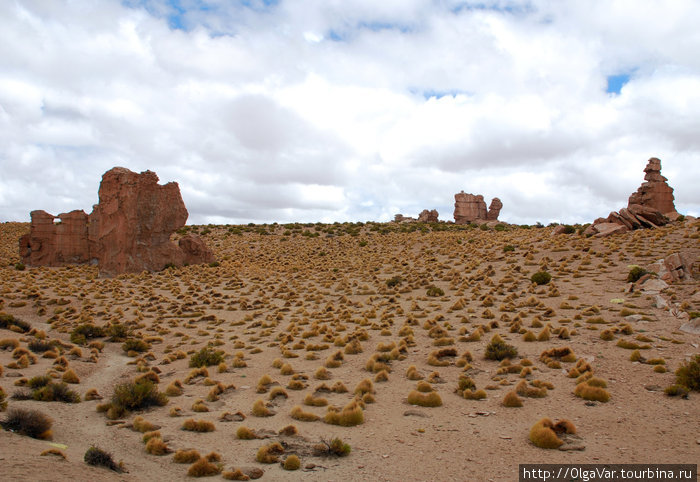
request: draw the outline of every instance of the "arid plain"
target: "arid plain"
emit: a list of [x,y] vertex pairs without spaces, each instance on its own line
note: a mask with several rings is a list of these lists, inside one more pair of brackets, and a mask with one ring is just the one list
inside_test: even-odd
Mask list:
[[[217,258],[216,263],[102,278],[95,267],[36,268],[19,266],[18,239],[30,229],[26,223],[0,223],[0,311],[23,323],[0,327],[0,383],[8,406],[1,418],[14,408],[39,410],[54,420],[47,441],[0,430],[2,478],[17,480],[185,480],[198,452],[216,472],[212,478],[258,476],[268,480],[516,480],[519,463],[696,463],[700,458],[700,405],[697,392],[671,398],[663,391],[676,381],[675,371],[699,354],[700,335],[679,329],[700,313],[700,221],[689,217],[657,229],[638,230],[599,239],[577,233],[555,235],[553,227],[523,227],[492,223],[482,227],[416,223],[316,224],[187,227],[202,236]],[[692,276],[663,287],[628,284],[627,277],[635,264],[651,271],[653,262],[679,252],[690,261]],[[168,397],[143,410],[108,410],[116,387],[144,377]],[[571,421],[577,431],[558,450],[536,447],[530,440],[531,427],[543,418]],[[66,380],[81,402],[38,401],[31,390],[45,374],[54,384]],[[84,464],[84,454],[95,445],[123,462],[124,474]],[[490,360],[494,337],[511,350],[509,361]],[[350,446],[350,454],[333,454],[323,442],[338,438]],[[538,270],[551,274],[551,282],[539,285],[530,279]],[[294,454],[301,468],[290,472],[279,464]],[[514,390],[521,401],[523,406],[504,406],[504,397]],[[577,387],[593,380],[600,391],[591,397]],[[213,362],[204,372],[193,367],[201,357]],[[269,462],[256,459],[262,446],[269,446]],[[184,430],[190,424],[214,431]]]

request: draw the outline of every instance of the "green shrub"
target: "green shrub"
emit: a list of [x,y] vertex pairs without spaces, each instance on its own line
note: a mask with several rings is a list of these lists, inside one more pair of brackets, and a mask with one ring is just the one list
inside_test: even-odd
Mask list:
[[70,389],[66,383],[62,382],[58,383],[51,382],[34,390],[32,394],[32,398],[37,401],[51,402],[54,401],[69,403],[78,403],[81,401],[80,396],[78,393]]
[[157,386],[151,381],[147,379],[140,379],[142,380],[122,383],[116,386],[111,400],[110,407],[112,413],[118,417],[128,411],[146,408],[152,406],[164,406],[168,400],[167,396],[163,393],[158,391]]
[[679,396],[683,398],[687,398],[689,392],[688,388],[678,384],[673,384],[664,390],[665,394],[671,397]]
[[631,267],[627,277],[627,281],[632,283],[636,282],[645,275],[648,274],[648,271],[641,267],[636,265]]
[[494,230],[498,232],[502,232],[506,230],[506,226],[502,224],[499,223],[494,226]]
[[563,234],[572,234],[576,232],[576,228],[574,226],[568,225],[564,225]]
[[45,340],[33,339],[28,343],[28,347],[32,352],[37,353],[43,353],[50,350],[54,348],[54,344]]
[[21,271],[25,270],[26,266],[23,263],[19,262],[14,265],[16,271]]
[[506,245],[503,247],[503,251],[506,252],[511,252],[515,251],[515,247],[512,245]]
[[194,368],[198,368],[208,366],[218,365],[223,362],[223,352],[213,350],[209,347],[203,347],[199,352],[194,354],[191,358],[189,363],[189,367]]
[[427,295],[433,297],[443,296],[444,295],[444,291],[440,288],[433,285],[431,285],[427,290]]
[[552,278],[550,274],[544,271],[538,271],[531,276],[530,280],[538,285],[542,285],[547,284],[551,281],[551,277]]
[[676,384],[683,386],[694,391],[700,391],[700,355],[695,355],[691,361],[682,363],[675,373],[676,377]]
[[37,389],[45,386],[52,382],[52,378],[47,375],[39,375],[33,377],[27,382],[27,386],[33,389]]
[[399,286],[402,282],[402,278],[399,276],[394,276],[386,281],[386,284],[388,288]]
[[314,446],[314,451],[316,455],[335,456],[343,457],[351,454],[351,446],[343,441],[339,438],[334,438],[329,441],[322,438],[319,444]]
[[90,323],[79,325],[79,326],[72,330],[70,337],[71,342],[75,344],[81,345],[85,345],[89,339],[101,337],[106,336],[104,328],[95,325]]
[[506,358],[512,358],[516,357],[518,353],[516,347],[509,345],[498,335],[494,335],[490,342],[487,346],[485,352],[485,358],[487,359],[500,361]]
[[129,328],[126,324],[118,323],[113,323],[108,326],[106,335],[109,336],[109,342],[123,342],[128,338],[129,334]]
[[17,318],[12,315],[0,312],[0,328],[9,329],[14,326],[16,330],[20,330],[23,334],[30,330],[31,327],[28,323]]
[[146,342],[144,340],[131,338],[133,339],[128,339],[123,343],[122,348],[125,352],[136,352],[141,353],[146,351],[150,349],[150,345]]

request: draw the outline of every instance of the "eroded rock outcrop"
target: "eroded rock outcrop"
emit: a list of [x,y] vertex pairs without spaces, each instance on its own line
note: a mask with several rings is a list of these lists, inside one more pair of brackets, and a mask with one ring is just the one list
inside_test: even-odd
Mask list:
[[79,210],[58,215],[59,223],[55,223],[55,217],[44,211],[32,211],[30,233],[20,238],[20,254],[26,264],[34,266],[63,266],[69,264],[93,263],[99,266],[101,274],[112,275],[127,272],[153,271],[162,269],[169,264],[180,266],[214,261],[213,253],[199,237],[191,235],[184,237],[176,244],[169,239],[174,231],[185,225],[188,215],[177,184],[172,182],[159,186],[157,175],[149,170],[138,174],[124,168],[116,167],[103,175],[99,190],[99,201],[90,216]]
[[426,223],[437,223],[439,215],[438,211],[434,209],[430,210],[425,209],[418,215],[418,221]]
[[595,235],[601,237],[636,229],[649,228],[654,228],[665,225],[678,217],[674,203],[673,189],[667,183],[667,178],[661,175],[661,161],[657,158],[650,158],[644,170],[645,174],[645,180],[635,193],[629,197],[628,206],[617,212],[611,212],[607,218],[597,218],[592,225],[587,228],[584,234]]
[[31,218],[30,233],[20,238],[20,253],[24,263],[33,266],[62,266],[72,264],[80,264],[89,262],[88,221],[88,216],[83,210],[76,210],[69,213],[64,213],[54,216],[42,210],[37,210],[30,213]]
[[503,205],[498,197],[493,199],[487,212],[486,204],[482,195],[475,195],[462,192],[455,194],[455,203],[454,218],[456,224],[467,224],[478,221],[493,221],[498,220],[498,216]]
[[492,221],[498,220],[498,217],[503,206],[503,205],[500,199],[496,197],[497,198],[493,198],[489,206],[487,214],[487,220]]

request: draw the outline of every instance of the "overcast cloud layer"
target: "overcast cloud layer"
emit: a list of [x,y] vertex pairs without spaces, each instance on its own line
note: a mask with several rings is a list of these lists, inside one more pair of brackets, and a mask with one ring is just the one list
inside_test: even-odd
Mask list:
[[587,222],[626,206],[628,196],[641,184],[647,158],[659,157],[681,213],[700,215],[700,3],[696,1],[600,1],[306,0],[302,1],[164,0],[4,0],[0,13],[0,220],[28,221],[30,210],[43,209],[55,214],[81,208],[90,213],[102,173],[114,166],[156,171],[162,182],[178,181],[190,215],[188,224],[265,222],[390,220],[396,212],[414,216],[423,209],[438,209],[441,219],[452,220],[454,193],[462,190],[503,200],[501,219],[512,223]]

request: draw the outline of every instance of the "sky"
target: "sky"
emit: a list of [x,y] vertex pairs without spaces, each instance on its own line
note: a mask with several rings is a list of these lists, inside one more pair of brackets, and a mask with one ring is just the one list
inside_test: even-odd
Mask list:
[[177,181],[189,213],[188,224],[390,221],[396,213],[415,217],[422,209],[437,209],[441,220],[453,220],[454,194],[463,191],[503,200],[500,220],[516,224],[588,222],[626,206],[628,197],[642,183],[647,159],[657,156],[674,192],[678,212],[700,216],[700,2],[693,0],[479,0],[2,0],[0,11],[0,221],[29,221],[30,210],[42,209],[54,214],[80,209],[92,212],[102,174],[114,166],[157,173],[162,183]]

